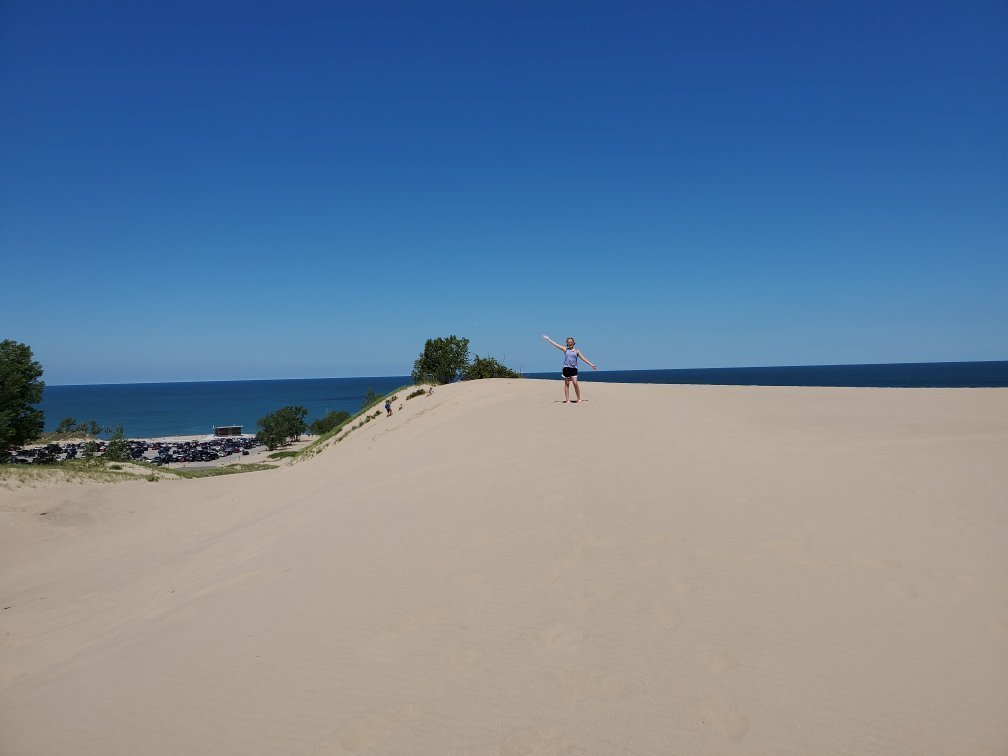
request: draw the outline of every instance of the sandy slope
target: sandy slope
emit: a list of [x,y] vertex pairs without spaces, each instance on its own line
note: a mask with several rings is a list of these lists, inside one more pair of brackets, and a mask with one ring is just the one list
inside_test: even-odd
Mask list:
[[990,754],[1008,752],[1008,391],[589,385],[582,405],[561,405],[559,382],[489,381],[446,387],[364,427],[329,451],[287,469],[223,478],[4,492],[0,520],[0,753],[377,753]]

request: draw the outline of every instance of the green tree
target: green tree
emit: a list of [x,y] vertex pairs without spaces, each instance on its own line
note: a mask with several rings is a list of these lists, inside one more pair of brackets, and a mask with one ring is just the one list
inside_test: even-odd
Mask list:
[[314,420],[309,427],[312,434],[317,435],[321,435],[329,432],[345,424],[351,417],[350,413],[343,411],[332,411],[322,418]]
[[273,450],[292,441],[297,441],[307,428],[305,420],[308,412],[307,408],[300,406],[286,406],[257,420],[258,431],[256,435],[257,442],[264,445]]
[[40,380],[43,373],[40,363],[34,360],[30,346],[9,339],[0,342],[0,459],[9,456],[10,450],[36,438],[44,429],[44,414],[33,406],[41,402],[44,382]]
[[411,377],[414,383],[426,383],[443,384],[450,383],[460,376],[468,364],[469,353],[468,349],[469,339],[451,336],[429,339],[425,343],[424,350],[415,361]]
[[64,433],[68,434],[74,431],[77,425],[76,419],[72,416],[63,419],[56,428],[55,433]]
[[258,419],[257,424],[256,442],[266,446],[271,451],[284,444],[286,438],[279,427],[279,423],[276,413],[271,413]]
[[473,380],[489,378],[522,378],[521,373],[511,369],[502,364],[493,357],[482,357],[475,355],[472,362],[466,366],[462,373],[462,380]]
[[368,388],[362,404],[362,411],[367,409],[381,401],[383,397],[374,391],[373,387],[368,386]]
[[307,429],[306,419],[308,412],[307,408],[300,406],[287,406],[280,409],[277,413],[280,418],[281,427],[286,436],[289,441],[299,441],[300,437]]
[[104,456],[106,460],[117,462],[127,461],[129,454],[129,445],[122,425],[117,425],[114,430],[107,444]]

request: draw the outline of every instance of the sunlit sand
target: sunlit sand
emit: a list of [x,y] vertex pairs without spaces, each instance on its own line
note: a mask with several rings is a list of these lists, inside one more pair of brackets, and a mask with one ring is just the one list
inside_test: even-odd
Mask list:
[[0,492],[0,753],[11,754],[263,753],[395,753],[972,754],[1004,752],[1008,732],[1008,390],[778,388],[583,384],[584,403],[564,406],[560,382],[493,380],[442,387],[357,430],[312,458],[277,470],[201,480],[142,481]]

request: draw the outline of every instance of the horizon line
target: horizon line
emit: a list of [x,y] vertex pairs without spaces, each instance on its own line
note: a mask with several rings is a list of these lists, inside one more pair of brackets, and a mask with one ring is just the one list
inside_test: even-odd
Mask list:
[[[715,370],[749,370],[756,369],[860,367],[871,366],[976,364],[1008,362],[1008,358],[1001,360],[948,360],[892,362],[792,364],[716,366],[663,368],[640,368],[599,370],[598,373]],[[93,386],[158,385],[173,384],[256,382],[335,380],[351,380],[401,378],[411,379],[410,374],[392,374],[386,375],[333,376],[298,378],[289,377],[277,378],[237,378],[198,380],[143,381],[45,384],[45,388]],[[522,375],[536,375],[553,374],[556,370],[524,371]]]

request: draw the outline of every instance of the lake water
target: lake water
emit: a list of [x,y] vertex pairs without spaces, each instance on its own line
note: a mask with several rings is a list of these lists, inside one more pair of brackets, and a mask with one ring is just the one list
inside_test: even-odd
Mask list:
[[[41,409],[45,412],[46,430],[53,430],[63,418],[73,417],[79,422],[95,419],[102,427],[121,424],[129,437],[153,437],[211,433],[214,425],[242,425],[245,432],[255,433],[257,419],[288,404],[307,407],[309,422],[337,409],[356,414],[369,387],[383,394],[410,383],[408,375],[379,377],[53,386],[45,388]],[[801,366],[613,371],[582,370],[578,379],[588,382],[683,384],[884,387],[1008,387],[1008,361],[979,362],[915,363],[860,365]],[[559,371],[531,374],[527,377],[559,379]]]

